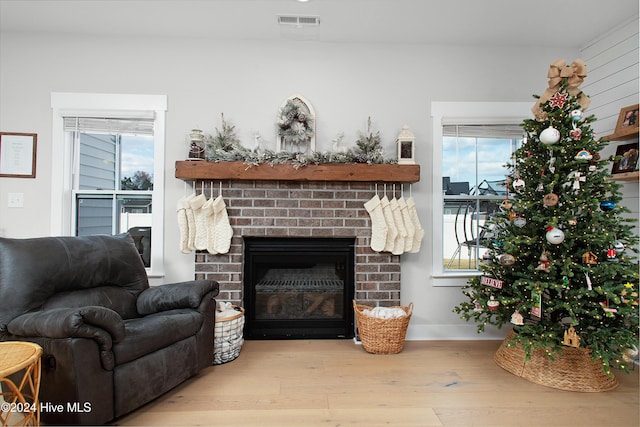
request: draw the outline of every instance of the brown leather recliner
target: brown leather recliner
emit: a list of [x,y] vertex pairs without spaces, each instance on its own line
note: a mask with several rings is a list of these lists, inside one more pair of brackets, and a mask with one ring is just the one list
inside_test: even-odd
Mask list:
[[150,287],[143,263],[130,235],[124,234],[115,236],[49,237],[26,239],[0,238],[0,341],[18,340],[35,342],[43,347],[40,399],[42,408],[41,419],[47,424],[102,424],[128,413],[159,396],[213,363],[214,298],[218,293],[218,282],[200,280]]

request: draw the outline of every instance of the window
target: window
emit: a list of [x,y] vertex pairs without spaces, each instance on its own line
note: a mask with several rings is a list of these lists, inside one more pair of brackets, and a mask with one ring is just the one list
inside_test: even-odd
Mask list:
[[164,117],[166,98],[161,96],[102,95],[77,94],[52,94],[52,106],[54,110],[54,152],[61,157],[53,160],[53,183],[54,201],[56,192],[60,193],[60,215],[52,215],[52,233],[70,235],[115,234],[127,232],[131,234],[150,276],[162,276],[163,247],[162,218],[163,213]]
[[487,249],[482,243],[491,237],[491,231],[485,224],[492,214],[499,210],[499,205],[507,196],[505,164],[509,162],[521,139],[523,132],[519,125],[530,112],[532,104],[514,103],[432,103],[434,152],[433,193],[433,268],[436,286],[458,286],[462,284],[459,278],[478,274],[478,264]]
[[116,234],[128,232],[132,235],[146,267],[150,267],[154,161],[153,154],[153,119],[88,118],[88,117],[64,117],[64,129],[68,140],[73,141],[73,188],[72,222],[74,234],[80,236],[99,234]]
[[491,237],[491,231],[485,225],[488,219],[497,212],[502,201],[508,197],[504,165],[509,161],[521,141],[523,130],[517,125],[496,124],[492,125],[444,125],[442,143],[442,186],[443,208],[442,225],[443,233],[443,267],[445,272],[453,270],[477,270],[479,261],[487,251],[485,241]]

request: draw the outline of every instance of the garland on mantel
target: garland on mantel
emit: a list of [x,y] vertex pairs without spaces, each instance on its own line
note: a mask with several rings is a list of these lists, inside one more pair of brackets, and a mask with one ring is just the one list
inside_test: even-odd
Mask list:
[[384,159],[379,130],[374,134],[371,130],[371,118],[368,119],[367,134],[361,134],[356,141],[356,148],[342,151],[329,151],[325,152],[313,151],[309,153],[305,153],[284,151],[276,152],[272,150],[250,149],[243,147],[236,135],[235,126],[229,124],[222,114],[222,130],[216,129],[215,136],[205,135],[205,160],[213,162],[225,162],[234,161],[243,162],[250,167],[265,163],[272,165],[290,163],[297,169],[304,166],[330,163],[335,164],[363,163],[370,164],[392,164],[398,161],[394,159]]

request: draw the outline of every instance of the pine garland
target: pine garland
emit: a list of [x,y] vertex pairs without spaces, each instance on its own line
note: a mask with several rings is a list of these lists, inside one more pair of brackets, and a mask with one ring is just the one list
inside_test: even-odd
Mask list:
[[[313,151],[308,153],[292,152],[283,150],[278,152],[267,150],[256,151],[248,149],[242,146],[237,136],[235,127],[226,121],[222,113],[222,130],[215,128],[215,136],[206,136],[206,160],[214,162],[233,161],[242,161],[250,167],[265,163],[272,165],[292,163],[295,169],[313,164],[338,164],[361,163],[373,164],[396,163],[396,159],[384,159],[380,132],[372,133],[371,128],[371,118],[368,119],[367,135],[361,134],[356,141],[357,149],[341,152],[325,151],[327,152]],[[292,113],[292,117],[299,117],[294,102],[288,101],[287,105],[292,104],[296,109],[286,108],[287,114]]]

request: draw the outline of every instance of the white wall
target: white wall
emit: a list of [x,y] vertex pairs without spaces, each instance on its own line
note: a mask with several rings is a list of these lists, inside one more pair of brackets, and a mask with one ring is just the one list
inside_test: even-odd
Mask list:
[[[580,55],[586,62],[589,70],[589,76],[585,82],[583,89],[586,93],[591,95],[591,106],[588,110],[587,114],[595,114],[598,120],[593,124],[593,128],[597,135],[604,136],[614,133],[620,110],[622,108],[639,103],[639,80],[640,76],[639,57],[639,30],[637,17],[618,28],[589,43],[581,50]],[[623,199],[622,204],[631,211],[629,215],[634,218],[639,218],[639,208],[638,181],[621,182]],[[604,158],[615,154],[617,146],[637,142],[636,138],[622,142],[613,141],[601,152]]]
[[[345,144],[353,144],[358,131],[364,131],[367,117],[371,116],[376,129],[380,130],[389,155],[394,153],[393,143],[403,124],[407,123],[417,140],[416,157],[422,168],[421,181],[412,187],[424,229],[430,230],[431,148],[430,143],[431,127],[429,105],[433,101],[532,101],[532,93],[542,93],[546,86],[548,64],[558,58],[574,60],[576,49],[538,46],[508,47],[422,46],[320,44],[313,42],[252,43],[248,42],[222,43],[199,39],[151,39],[76,37],[46,34],[41,35],[1,34],[0,43],[0,130],[38,133],[37,179],[0,179],[0,235],[12,238],[49,235],[51,156],[51,92],[86,92],[164,94],[168,95],[166,160],[165,283],[193,278],[193,255],[179,254],[175,202],[183,195],[184,183],[174,178],[174,162],[185,157],[184,136],[195,126],[210,132],[220,125],[220,112],[234,124],[247,145],[252,143],[251,131],[259,131],[273,145],[275,120],[280,105],[290,94],[299,93],[311,101],[317,113],[317,150],[329,149],[336,133],[345,132]],[[415,311],[407,338],[476,338],[475,325],[462,322],[451,310],[462,298],[459,287],[432,287],[429,234],[420,253],[403,255],[402,262],[403,303],[415,302]],[[24,192],[25,208],[7,208],[8,192]]]

